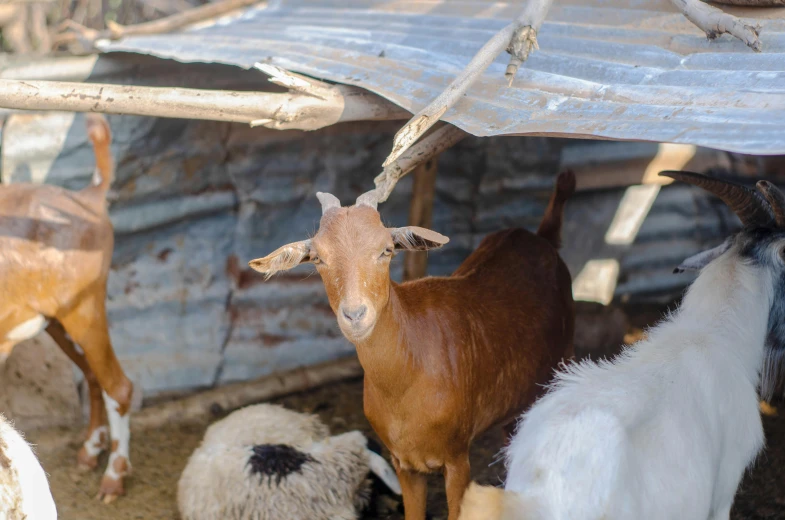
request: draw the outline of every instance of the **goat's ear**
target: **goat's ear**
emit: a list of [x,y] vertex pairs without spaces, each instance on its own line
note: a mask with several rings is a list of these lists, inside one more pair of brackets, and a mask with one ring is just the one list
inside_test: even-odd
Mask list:
[[727,251],[731,245],[731,239],[726,239],[723,243],[716,247],[702,252],[687,258],[680,265],[674,269],[674,273],[682,273],[688,271],[700,271],[707,265]]
[[256,259],[249,262],[249,266],[253,269],[257,271],[265,274],[265,279],[268,279],[278,272],[291,269],[303,263],[310,262],[311,250],[311,240],[305,240],[289,244],[278,249],[265,257]]
[[388,228],[394,241],[396,250],[402,250],[423,251],[440,248],[449,242],[449,238],[434,231],[415,226],[409,226],[398,228]]

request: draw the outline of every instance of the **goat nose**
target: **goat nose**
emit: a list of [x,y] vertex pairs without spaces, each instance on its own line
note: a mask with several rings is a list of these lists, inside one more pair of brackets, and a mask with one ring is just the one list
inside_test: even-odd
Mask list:
[[366,314],[367,308],[364,304],[354,308],[350,308],[342,306],[341,310],[344,316],[348,321],[353,322],[358,321]]

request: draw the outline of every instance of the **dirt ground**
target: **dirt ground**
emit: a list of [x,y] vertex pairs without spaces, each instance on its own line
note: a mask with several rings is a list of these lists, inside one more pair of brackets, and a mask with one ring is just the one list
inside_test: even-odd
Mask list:
[[[78,446],[72,445],[55,453],[42,453],[41,462],[50,476],[53,493],[61,520],[124,519],[179,519],[176,503],[176,487],[178,478],[190,454],[197,446],[208,423],[174,424],[152,431],[132,431],[131,456],[134,472],[127,485],[128,495],[107,506],[95,499],[101,471],[85,475],[75,472],[75,459]],[[733,520],[785,520],[785,407],[780,404],[783,415],[776,417],[764,417],[768,447],[751,472],[745,477],[736,500],[732,516]],[[357,429],[374,436],[362,412],[362,380],[353,380],[278,399],[274,401],[294,410],[318,413],[334,434]],[[501,431],[490,431],[476,442],[471,454],[474,479],[485,484],[499,484],[503,477],[503,464],[488,465],[496,459],[502,438]],[[446,505],[441,476],[434,476],[430,479],[428,509],[433,520],[446,518]],[[397,520],[402,519],[397,502],[389,497],[381,497],[365,518]]]

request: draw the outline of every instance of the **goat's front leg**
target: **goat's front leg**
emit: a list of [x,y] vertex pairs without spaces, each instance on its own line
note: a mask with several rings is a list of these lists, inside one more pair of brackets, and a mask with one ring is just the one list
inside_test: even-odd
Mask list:
[[79,303],[66,315],[58,318],[70,336],[84,351],[84,355],[102,390],[108,418],[111,440],[111,451],[107,467],[100,485],[99,496],[105,503],[109,503],[124,493],[124,477],[132,471],[129,459],[130,431],[130,410],[133,385],[125,375],[115,355],[111,345],[105,313],[104,294],[94,294]]
[[463,496],[470,483],[470,466],[468,452],[446,463],[444,469],[444,473],[449,515],[448,520],[458,520]]
[[404,508],[404,514],[405,520],[425,520],[426,516],[427,484],[426,476],[420,473],[401,469],[397,458],[391,457],[395,469],[401,486]]
[[106,412],[101,388],[95,375],[83,354],[77,350],[76,346],[67,336],[65,331],[59,322],[53,320],[46,329],[47,332],[63,351],[82,372],[88,386],[90,402],[90,417],[86,438],[77,455],[77,464],[80,470],[91,470],[96,469],[100,453],[109,447],[109,433],[107,425]]

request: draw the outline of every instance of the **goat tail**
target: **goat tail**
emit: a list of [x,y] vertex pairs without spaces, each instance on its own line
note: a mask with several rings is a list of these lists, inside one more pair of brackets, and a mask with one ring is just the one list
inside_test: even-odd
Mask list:
[[100,190],[104,195],[108,192],[114,176],[114,164],[110,148],[112,140],[111,130],[108,123],[103,115],[96,113],[89,113],[86,118],[87,130],[88,136],[92,144],[94,152],[96,165],[91,186]]
[[547,240],[553,244],[555,248],[559,249],[561,245],[561,232],[564,208],[565,203],[575,191],[576,185],[576,181],[574,173],[570,170],[566,170],[558,175],[549,203],[542,221],[537,231],[537,235]]
[[518,520],[525,519],[525,511],[521,510],[520,504],[517,493],[500,488],[488,486],[481,486],[472,482],[464,495],[458,520]]

